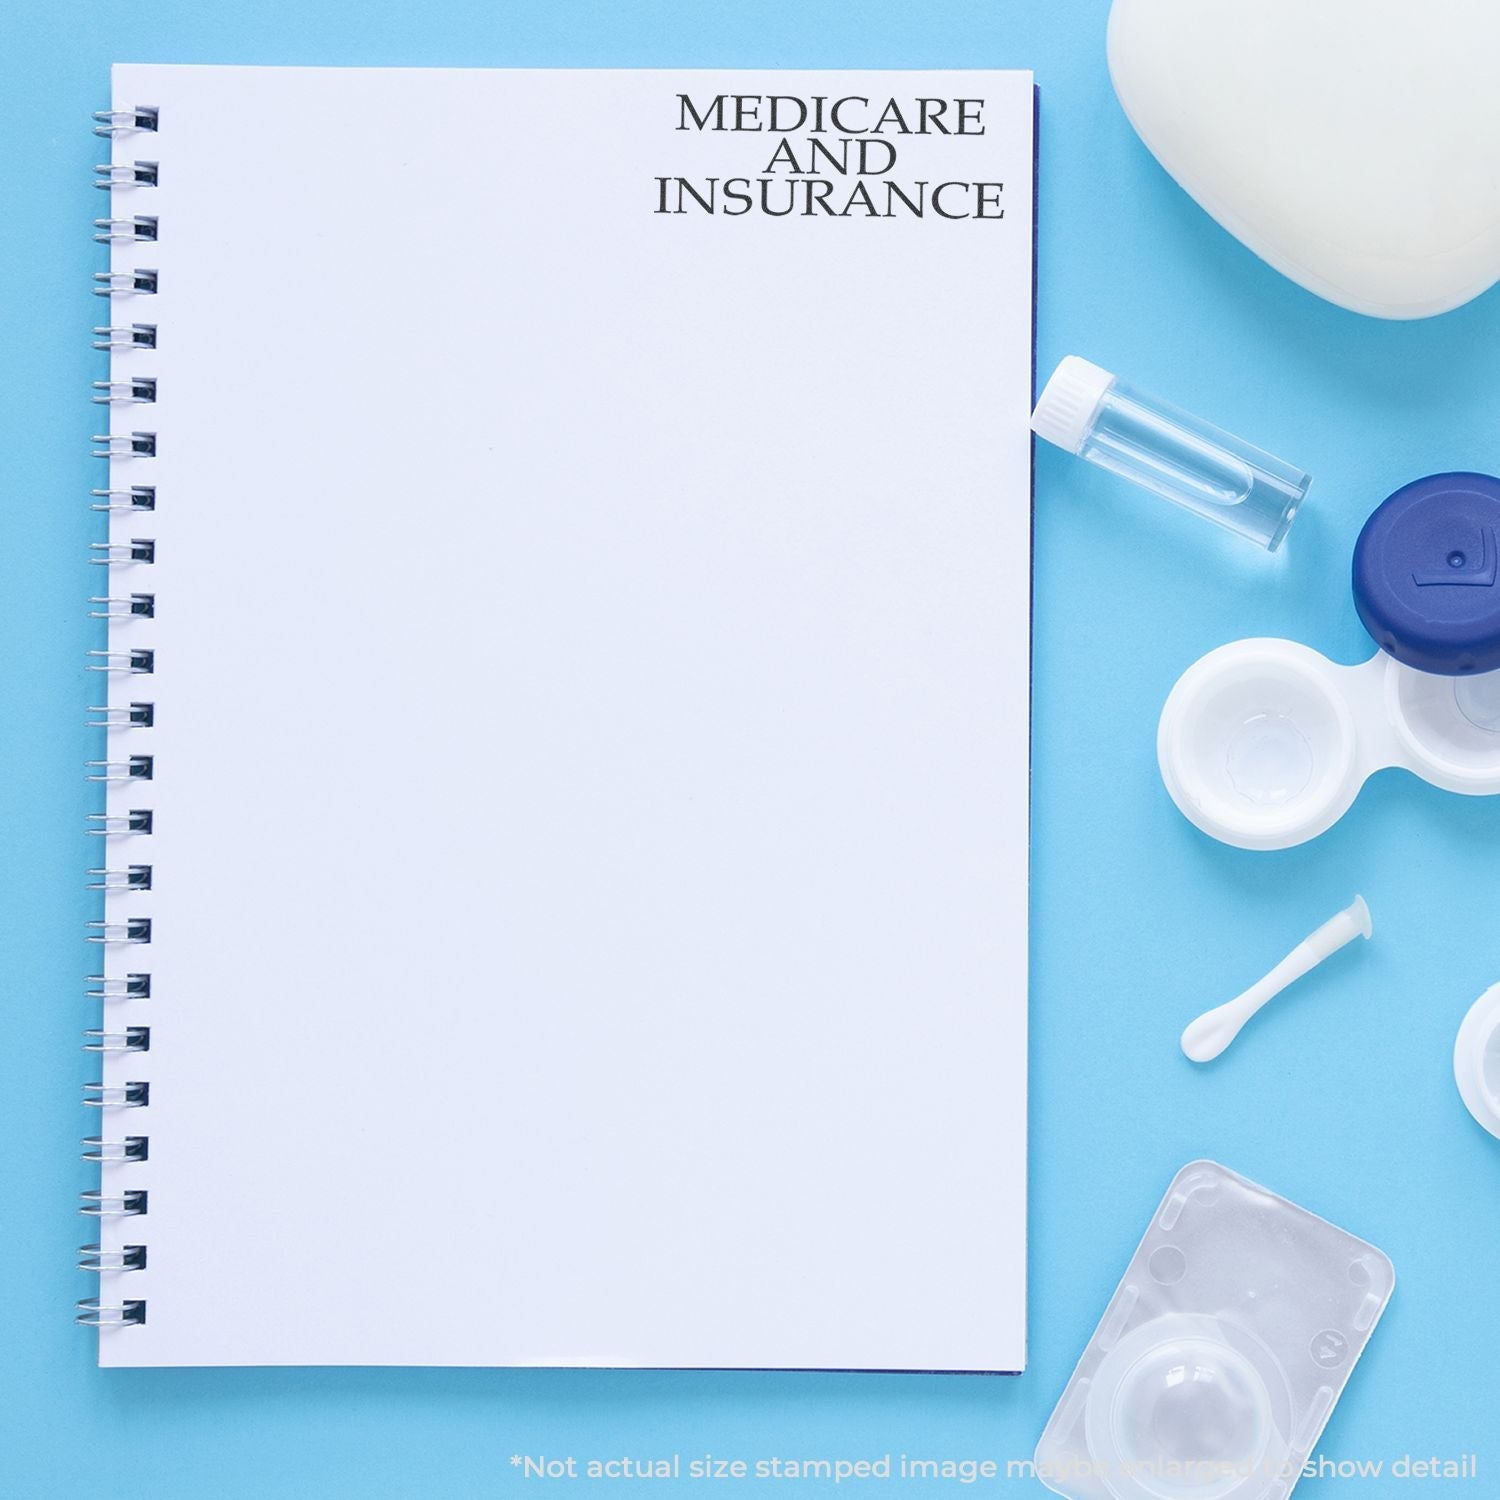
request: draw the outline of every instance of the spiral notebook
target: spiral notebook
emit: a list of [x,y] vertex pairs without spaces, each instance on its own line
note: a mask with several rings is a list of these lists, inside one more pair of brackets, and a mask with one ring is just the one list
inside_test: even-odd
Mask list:
[[96,723],[96,1082],[88,1087],[98,1240],[84,1254],[101,1365],[416,1364],[1018,1371],[1024,1363],[1027,923],[1034,85],[1026,72],[395,71],[117,66],[100,197],[101,454]]

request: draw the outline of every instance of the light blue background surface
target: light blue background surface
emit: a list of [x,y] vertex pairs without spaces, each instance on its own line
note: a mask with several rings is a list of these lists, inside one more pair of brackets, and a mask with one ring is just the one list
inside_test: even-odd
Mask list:
[[[1105,0],[758,0],[570,0],[199,4],[54,1],[8,17],[3,33],[3,381],[5,717],[1,786],[5,1181],[0,1234],[0,1495],[477,1497],[546,1487],[510,1468],[510,1454],[999,1458],[1026,1456],[1167,1180],[1189,1158],[1211,1155],[1382,1245],[1398,1266],[1397,1295],[1321,1446],[1334,1459],[1479,1452],[1481,1480],[1447,1492],[1500,1495],[1500,1149],[1462,1111],[1449,1070],[1454,1032],[1471,999],[1500,977],[1500,801],[1461,800],[1387,772],[1335,831],[1299,851],[1253,856],[1210,844],[1172,809],[1154,769],[1154,720],[1176,675],[1203,651],[1244,634],[1288,634],[1348,662],[1371,651],[1348,600],[1347,558],[1364,515],[1400,481],[1448,467],[1500,470],[1500,292],[1435,322],[1383,325],[1326,306],[1271,273],[1202,215],[1165,177],[1126,127],[1102,59]],[[87,227],[104,203],[86,184],[99,147],[87,131],[113,59],[244,63],[745,66],[1033,66],[1043,90],[1039,366],[1079,351],[1309,467],[1318,479],[1284,556],[1271,560],[1050,449],[1039,452],[1037,507],[1031,1368],[1021,1379],[341,1370],[96,1372],[91,1337],[69,1321],[86,1279],[70,1269],[87,1224],[72,1209],[90,1174],[79,1161],[82,998],[87,757],[84,598],[91,591],[87,381],[103,372],[84,332],[100,311],[86,284],[101,260]],[[1194,1071],[1175,1050],[1184,1021],[1237,990],[1359,889],[1372,905],[1377,933],[1279,1005],[1211,1072]],[[275,1317],[250,1284],[225,1318]],[[224,336],[275,340],[275,329],[236,330],[230,287],[223,289]],[[1383,1478],[1357,1493],[1408,1493],[1414,1484]],[[227,772],[221,815],[246,793]],[[377,183],[380,162],[349,163]]]

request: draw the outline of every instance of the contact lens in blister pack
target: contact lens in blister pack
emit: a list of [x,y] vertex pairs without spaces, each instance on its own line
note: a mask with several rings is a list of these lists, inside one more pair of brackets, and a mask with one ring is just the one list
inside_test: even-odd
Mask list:
[[1215,1163],[1198,1160],[1177,1173],[1044,1430],[1035,1458],[1037,1477],[1069,1500],[1283,1500],[1293,1487],[1393,1290],[1395,1273],[1380,1250]]

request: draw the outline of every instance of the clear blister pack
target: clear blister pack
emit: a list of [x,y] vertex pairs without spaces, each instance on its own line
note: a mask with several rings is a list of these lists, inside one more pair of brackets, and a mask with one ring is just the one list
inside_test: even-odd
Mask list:
[[1177,1173],[1046,1426],[1035,1455],[1037,1477],[1069,1500],[1279,1500],[1289,1494],[1391,1295],[1395,1277],[1390,1260],[1376,1248],[1215,1163],[1198,1160]]

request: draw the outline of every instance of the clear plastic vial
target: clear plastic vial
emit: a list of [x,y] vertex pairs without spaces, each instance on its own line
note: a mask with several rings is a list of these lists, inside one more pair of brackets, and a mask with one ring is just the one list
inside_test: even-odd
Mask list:
[[1228,433],[1124,383],[1109,372],[1075,355],[1064,358],[1040,395],[1031,423],[1036,434],[1274,552],[1284,538],[1311,483],[1310,475]]

